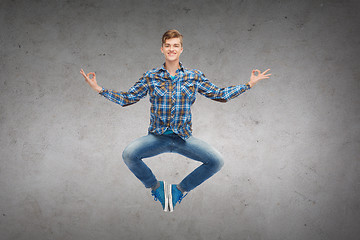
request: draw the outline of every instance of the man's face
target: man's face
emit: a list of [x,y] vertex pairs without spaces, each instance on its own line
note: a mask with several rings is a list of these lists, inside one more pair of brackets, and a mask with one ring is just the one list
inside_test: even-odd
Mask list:
[[170,38],[172,39],[167,39],[161,48],[161,52],[164,54],[166,61],[171,61],[169,62],[175,61],[179,61],[180,54],[182,53],[183,49],[179,38]]

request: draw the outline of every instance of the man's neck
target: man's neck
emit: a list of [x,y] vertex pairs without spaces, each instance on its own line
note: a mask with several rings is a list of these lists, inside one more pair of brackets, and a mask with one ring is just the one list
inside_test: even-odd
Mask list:
[[180,65],[179,66],[179,61],[173,61],[171,62],[166,62],[165,65],[166,71],[167,69],[171,76],[177,75],[176,74],[176,70],[179,69]]

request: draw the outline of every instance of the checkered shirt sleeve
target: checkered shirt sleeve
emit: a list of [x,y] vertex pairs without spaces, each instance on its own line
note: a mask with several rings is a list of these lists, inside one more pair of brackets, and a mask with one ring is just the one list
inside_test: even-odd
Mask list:
[[144,77],[142,77],[127,92],[110,90],[106,89],[102,89],[99,94],[103,96],[109,100],[115,103],[119,104],[124,107],[135,103],[146,96],[148,91],[148,88],[147,83]]
[[199,80],[198,83],[198,92],[206,97],[216,101],[223,102],[227,102],[235,98],[244,92],[250,89],[250,85],[248,84],[233,86],[228,87],[224,88],[220,88],[216,86],[207,79],[203,73],[197,70]]

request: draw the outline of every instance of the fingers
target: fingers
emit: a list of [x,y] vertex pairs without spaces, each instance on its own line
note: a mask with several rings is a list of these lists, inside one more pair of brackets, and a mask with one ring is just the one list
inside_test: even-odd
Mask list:
[[[252,72],[256,72],[260,73],[262,72],[258,69],[253,69]],[[271,70],[269,69],[266,70],[262,73],[265,74],[269,71]]]
[[[94,72],[91,72],[87,74],[87,77],[90,79],[94,79],[96,76]],[[90,77],[91,76],[93,77]]]
[[252,73],[253,75],[257,75],[261,74],[261,71],[257,69],[253,70]]
[[91,72],[87,74],[86,75],[83,69],[81,69],[80,72],[87,81],[91,80],[95,80],[96,78],[96,76],[94,72]]
[[261,80],[266,79],[268,79],[271,75],[272,74],[268,73],[270,70],[271,69],[267,69],[263,72],[262,72],[258,69],[253,69],[252,72],[250,79],[250,81],[254,84]]
[[265,74],[269,71],[271,70],[269,69],[265,70],[262,74]]
[[85,78],[86,76],[86,75],[83,70],[82,68],[80,72]]
[[252,74],[256,75],[257,76],[267,77],[267,79],[270,75],[271,77],[271,74],[265,74],[271,70],[269,69],[268,69],[261,73],[261,71],[257,69],[253,69],[255,70],[252,70]]
[[265,74],[269,71],[271,70],[269,69],[265,70],[262,74],[261,72],[261,75],[263,79],[267,79],[272,75],[270,74]]

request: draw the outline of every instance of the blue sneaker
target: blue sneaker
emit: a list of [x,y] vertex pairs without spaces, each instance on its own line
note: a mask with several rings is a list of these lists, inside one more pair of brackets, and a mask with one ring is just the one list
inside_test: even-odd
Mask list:
[[165,190],[166,185],[165,182],[161,181],[159,182],[161,187],[159,187],[154,191],[153,189],[151,192],[152,196],[154,196],[154,200],[156,201],[159,200],[162,206],[164,211],[167,212],[168,210],[168,194],[166,188]]
[[183,194],[176,186],[175,184],[171,184],[169,187],[169,209],[171,213],[173,211],[176,204],[178,203],[180,204],[182,200],[187,194],[187,192],[184,196]]

